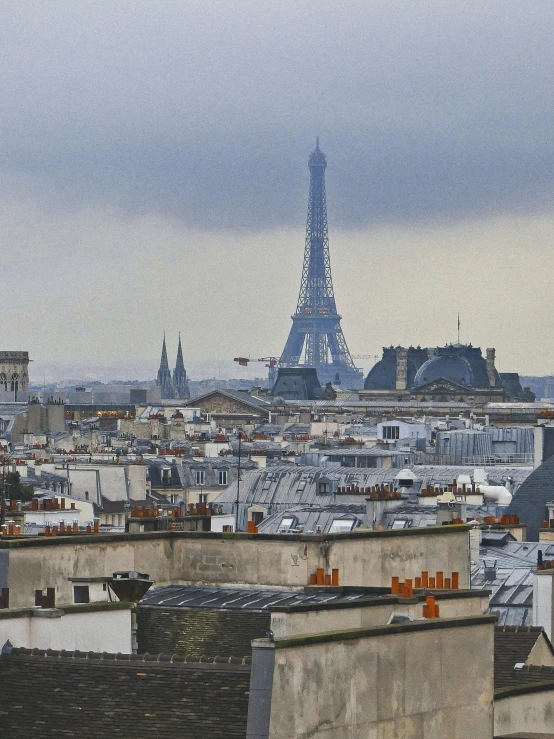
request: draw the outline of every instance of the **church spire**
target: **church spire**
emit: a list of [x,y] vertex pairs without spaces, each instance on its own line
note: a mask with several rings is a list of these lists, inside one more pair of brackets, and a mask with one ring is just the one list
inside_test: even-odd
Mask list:
[[186,371],[184,365],[180,332],[179,337],[176,364],[173,374],[173,386],[175,393],[175,397],[180,398],[189,398],[190,396]]
[[168,362],[165,335],[165,331],[164,333],[161,358],[156,383],[161,389],[161,398],[174,398],[174,393],[172,380]]

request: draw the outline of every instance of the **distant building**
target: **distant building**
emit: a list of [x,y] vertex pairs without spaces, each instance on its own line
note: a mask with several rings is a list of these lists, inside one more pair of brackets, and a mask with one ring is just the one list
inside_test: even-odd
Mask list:
[[179,339],[176,364],[173,375],[173,383],[174,397],[180,399],[189,398],[190,396],[186,371],[184,365],[181,342],[181,338],[179,333]]
[[186,399],[190,397],[187,375],[184,365],[180,333],[179,338],[176,363],[172,377],[168,361],[166,343],[164,334],[160,364],[156,380],[156,384],[160,389],[161,399]]
[[29,354],[25,351],[0,351],[0,393],[4,394],[9,393],[12,400],[17,400],[17,394],[28,390],[29,380],[28,376]]
[[517,373],[498,373],[495,364],[495,348],[488,348],[484,357],[481,349],[470,345],[455,344],[434,348],[408,347],[384,348],[382,357],[368,374],[360,397],[388,398],[400,401],[408,400],[425,401],[481,403],[511,401],[534,402],[534,395],[527,389],[522,389]]

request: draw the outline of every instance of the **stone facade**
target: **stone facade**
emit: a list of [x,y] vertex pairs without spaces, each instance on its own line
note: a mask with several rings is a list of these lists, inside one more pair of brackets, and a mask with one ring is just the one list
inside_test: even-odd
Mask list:
[[19,392],[27,391],[29,380],[28,376],[29,354],[25,351],[0,351],[0,391]]

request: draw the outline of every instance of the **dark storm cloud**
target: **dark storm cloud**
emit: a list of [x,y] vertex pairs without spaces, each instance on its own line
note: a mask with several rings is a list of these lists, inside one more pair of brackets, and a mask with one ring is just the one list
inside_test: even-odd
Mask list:
[[161,212],[200,228],[256,229],[303,223],[305,210],[308,154],[318,133],[329,160],[330,217],[334,226],[363,226],[369,223],[469,217],[486,212],[535,209],[552,200],[554,177],[552,146],[554,45],[554,8],[544,0],[373,2],[229,0],[222,2],[119,0],[114,2],[13,0],[0,8],[1,97],[0,144],[3,174],[34,189],[56,206],[111,204],[133,212]]

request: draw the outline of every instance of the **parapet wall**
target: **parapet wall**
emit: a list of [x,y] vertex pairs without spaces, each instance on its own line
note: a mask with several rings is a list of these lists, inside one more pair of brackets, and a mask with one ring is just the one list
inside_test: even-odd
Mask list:
[[[295,736],[304,739],[365,739],[369,737],[395,737],[457,739],[491,739],[493,732],[493,663],[494,616],[417,622],[368,629],[337,631],[260,644],[260,654],[253,643],[252,677],[259,674],[258,655],[269,669],[273,661],[272,679],[263,686],[267,695],[251,690],[248,736],[265,736],[269,739],[288,739]],[[264,707],[267,696],[271,696],[271,711],[269,717]],[[472,655],[461,670],[461,655]],[[273,645],[273,660],[268,659],[268,653]]]
[[33,606],[35,589],[56,588],[56,605],[73,602],[72,584],[68,578],[105,577],[117,571],[144,571],[160,586],[168,583],[261,586],[290,588],[306,586],[312,574],[320,567],[330,574],[333,568],[339,570],[340,585],[390,587],[392,576],[398,576],[402,580],[419,576],[423,570],[459,573],[459,588],[466,589],[470,584],[468,526],[446,526],[383,532],[377,531],[332,535],[260,535],[187,532],[157,532],[121,535],[85,535],[81,537],[20,539],[0,542],[0,587],[9,587],[11,607]]

